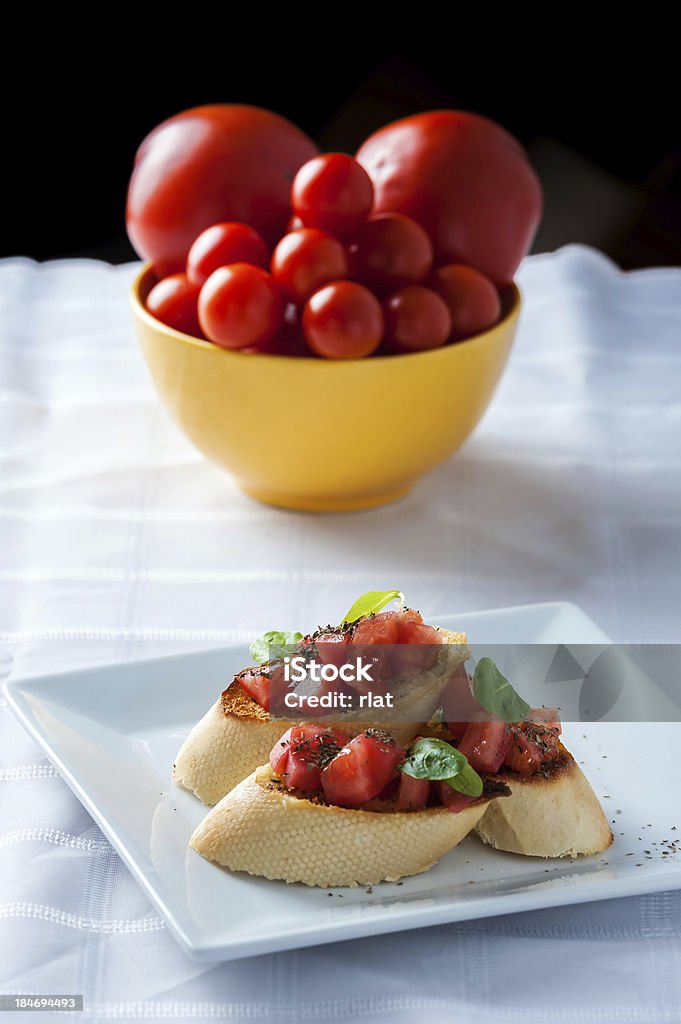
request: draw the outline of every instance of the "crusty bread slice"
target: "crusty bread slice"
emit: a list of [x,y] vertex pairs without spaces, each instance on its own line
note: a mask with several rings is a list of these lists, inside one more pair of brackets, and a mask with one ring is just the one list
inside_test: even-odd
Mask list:
[[602,808],[589,783],[572,755],[561,745],[561,755],[546,773],[525,778],[513,772],[502,772],[496,777],[505,782],[511,790],[511,796],[503,800],[493,801],[476,827],[476,833],[483,842],[500,850],[531,856],[549,858],[572,857],[599,853],[611,846],[613,836]]
[[[281,719],[272,719],[248,694],[236,679],[191,731],[178,753],[173,770],[173,780],[192,792],[206,805],[213,805],[259,765],[267,762],[272,747],[292,723]],[[386,723],[359,721],[353,716],[338,713],[337,724],[354,735],[371,726],[386,729],[399,743],[406,745],[416,733],[419,724],[428,720],[439,703],[444,686],[455,670],[470,654],[465,634],[442,629],[444,644],[456,646],[432,668],[418,675],[409,673],[395,680],[391,688],[394,694],[393,720]]]
[[268,878],[324,887],[365,885],[388,881],[426,871],[470,832],[488,807],[489,800],[482,799],[458,813],[439,807],[413,812],[386,812],[349,809],[317,803],[290,795],[275,782],[270,766],[257,769],[228,794],[209,812],[191,837],[189,845],[202,856],[230,869]]
[[173,770],[173,780],[192,792],[204,803],[212,806],[259,765],[267,762],[272,747],[291,724],[272,718],[248,695],[239,682],[234,681],[192,730],[180,749]]

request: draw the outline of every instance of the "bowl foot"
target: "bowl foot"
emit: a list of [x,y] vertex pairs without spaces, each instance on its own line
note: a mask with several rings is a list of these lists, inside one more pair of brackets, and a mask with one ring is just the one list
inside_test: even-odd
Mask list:
[[238,482],[240,489],[248,496],[260,502],[282,508],[301,511],[331,513],[357,511],[382,506],[399,500],[408,494],[413,487],[413,483],[386,491],[367,494],[343,496],[333,495],[311,495],[280,492],[254,487]]

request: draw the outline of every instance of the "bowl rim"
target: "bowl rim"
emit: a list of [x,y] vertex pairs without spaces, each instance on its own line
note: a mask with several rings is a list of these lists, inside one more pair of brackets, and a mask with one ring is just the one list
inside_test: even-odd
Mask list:
[[130,287],[129,298],[134,314],[148,326],[183,344],[217,355],[222,358],[276,361],[285,359],[322,366],[349,366],[381,363],[385,359],[395,360],[441,358],[446,353],[451,353],[483,343],[490,336],[519,317],[522,303],[522,293],[514,280],[508,287],[510,300],[508,308],[499,321],[486,330],[461,341],[418,352],[397,353],[370,358],[342,359],[302,359],[298,356],[284,356],[271,353],[243,352],[237,349],[228,349],[203,339],[199,339],[170,327],[149,313],[142,298],[142,291],[153,271],[153,264],[146,262],[137,273]]

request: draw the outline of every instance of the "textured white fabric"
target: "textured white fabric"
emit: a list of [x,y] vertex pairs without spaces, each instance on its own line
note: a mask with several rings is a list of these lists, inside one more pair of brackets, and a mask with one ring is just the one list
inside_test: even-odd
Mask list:
[[[594,251],[575,247],[527,260],[520,277],[526,300],[520,335],[494,404],[465,448],[398,505],[357,515],[318,517],[263,508],[242,497],[227,477],[203,461],[171,424],[155,399],[133,335],[125,292],[135,269],[75,260],[42,265],[15,259],[0,264],[0,673],[32,674],[248,638],[265,626],[304,627],[340,613],[362,590],[399,585],[427,615],[551,599],[576,600],[617,640],[678,641],[681,615],[681,271],[658,269],[624,276]],[[371,1019],[411,1024],[434,1012],[436,1019],[472,1022],[681,1021],[681,893],[657,895],[436,928],[209,967],[186,959],[88,815],[0,702],[0,992],[84,992],[87,1020],[277,1021]]]

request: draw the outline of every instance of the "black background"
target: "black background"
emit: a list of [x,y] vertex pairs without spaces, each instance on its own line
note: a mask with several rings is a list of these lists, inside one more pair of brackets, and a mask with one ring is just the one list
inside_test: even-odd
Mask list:
[[571,241],[597,245],[625,267],[681,263],[681,141],[678,63],[669,26],[635,27],[626,39],[607,30],[596,35],[584,14],[555,8],[523,27],[512,18],[503,25],[491,9],[476,25],[460,23],[456,8],[424,8],[413,31],[368,33],[359,13],[321,6],[311,13],[301,7],[274,22],[266,8],[259,8],[250,24],[233,23],[228,9],[219,23],[207,10],[183,11],[168,37],[158,35],[160,21],[174,22],[160,10],[150,25],[109,11],[108,22],[58,21],[16,39],[18,64],[3,68],[5,209],[0,254],[50,258],[83,254],[118,262],[134,258],[123,229],[125,191],[137,144],[156,123],[184,108],[204,102],[247,102],[272,108],[297,122],[325,148],[353,151],[369,131],[398,116],[435,107],[460,107],[498,119],[525,143],[543,181],[547,208],[534,250],[548,250]]

